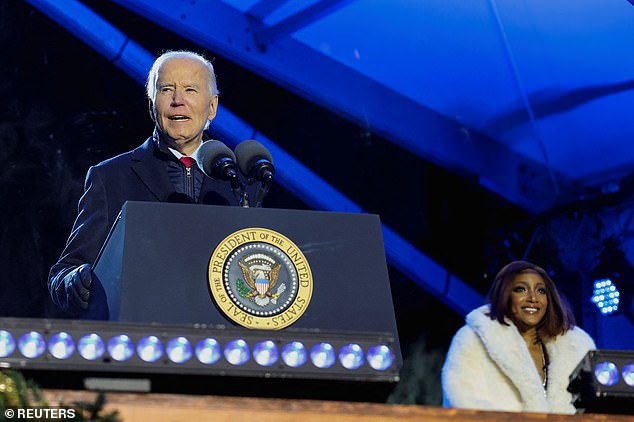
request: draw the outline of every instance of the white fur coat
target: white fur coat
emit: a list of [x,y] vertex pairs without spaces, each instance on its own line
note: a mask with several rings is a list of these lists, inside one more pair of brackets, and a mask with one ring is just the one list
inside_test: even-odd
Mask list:
[[547,396],[545,394],[539,374],[531,358],[526,344],[515,325],[508,319],[509,326],[504,325],[486,315],[490,306],[485,305],[469,313],[466,318],[466,325],[457,332],[453,339],[442,370],[443,403],[444,407],[453,407],[505,411],[528,412],[575,413],[571,394],[567,390],[570,375],[589,350],[596,349],[595,344],[591,337],[581,329],[576,327],[545,343],[549,358]]

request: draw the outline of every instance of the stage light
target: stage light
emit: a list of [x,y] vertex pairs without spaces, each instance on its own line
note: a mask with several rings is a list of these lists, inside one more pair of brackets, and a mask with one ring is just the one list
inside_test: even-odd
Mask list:
[[305,364],[307,360],[307,353],[306,348],[303,343],[297,341],[293,341],[293,342],[285,344],[282,349],[282,356],[284,363],[289,366],[296,368],[301,366]]
[[[96,321],[83,321],[0,318],[0,367],[19,369],[44,388],[93,389],[110,389],[113,379],[143,379],[145,382],[120,382],[129,391],[178,392],[245,395],[242,389],[258,390],[249,394],[261,396],[351,400],[384,401],[397,380],[401,362],[397,357],[398,346],[392,335],[385,333],[332,332],[296,329],[269,331],[220,326],[139,324]],[[304,383],[311,383],[311,388],[297,388]],[[210,382],[210,376],[223,379]],[[267,384],[253,384],[261,379]]]
[[60,359],[67,359],[73,354],[75,350],[75,346],[73,338],[67,332],[61,332],[51,337],[49,341],[49,351],[53,357]]
[[46,349],[46,343],[42,335],[38,332],[34,331],[29,332],[24,334],[19,338],[18,347],[23,356],[30,358],[34,358],[38,357],[42,355]]
[[93,333],[82,336],[78,342],[78,346],[77,347],[80,355],[84,358],[88,360],[94,360],[100,358],[105,352],[105,345],[102,339],[97,334]]
[[634,364],[628,364],[623,367],[622,376],[625,383],[631,387],[634,387]]
[[609,413],[634,414],[634,377],[631,372],[634,367],[634,351],[608,350],[594,350],[587,353],[570,376],[570,383],[568,389],[573,395],[573,403],[580,412],[593,413]]
[[346,368],[352,370],[357,369],[364,364],[364,360],[363,351],[358,344],[348,344],[341,348],[339,355],[339,359],[342,365]]
[[332,345],[328,343],[321,342],[313,346],[310,354],[311,360],[316,367],[324,369],[329,368],[336,362],[336,356],[335,351]]
[[230,363],[234,365],[242,365],[249,361],[250,357],[250,352],[248,344],[242,339],[237,339],[231,341],[227,343],[224,349],[224,353],[226,360]]
[[216,339],[210,338],[201,339],[197,344],[195,351],[197,357],[200,362],[206,364],[213,364],[219,360],[221,356],[221,350],[220,345]]
[[112,337],[108,342],[107,348],[110,355],[114,360],[119,361],[125,361],[131,358],[134,353],[134,347],[132,342],[128,335],[123,334]]
[[596,364],[594,373],[596,378],[599,383],[606,386],[612,386],[618,382],[619,378],[619,372],[617,366],[612,362],[603,362]]
[[603,245],[603,249],[599,256],[599,263],[592,272],[593,280],[593,292],[590,300],[597,308],[602,316],[608,316],[612,315],[623,314],[628,318],[634,320],[634,316],[631,309],[632,297],[634,290],[634,270],[621,248],[618,240],[612,239],[608,239]]
[[594,285],[593,294],[591,300],[599,309],[603,315],[609,315],[617,312],[619,308],[620,298],[620,293],[610,278],[606,278],[594,280]]
[[254,360],[261,366],[270,366],[277,362],[279,357],[277,348],[274,342],[270,340],[266,340],[258,343],[254,346],[253,351]]
[[163,356],[163,348],[161,343],[157,336],[148,336],[140,339],[137,345],[137,354],[143,361],[148,362],[155,362]]
[[369,365],[373,368],[377,370],[385,370],[389,368],[392,364],[394,360],[394,356],[388,346],[384,345],[379,345],[370,348],[367,353],[367,357]]
[[0,358],[6,357],[12,354],[16,348],[16,344],[12,334],[5,330],[0,330]]
[[175,363],[182,363],[188,361],[192,356],[192,351],[191,344],[187,338],[180,336],[169,340],[166,347],[166,352],[170,360]]

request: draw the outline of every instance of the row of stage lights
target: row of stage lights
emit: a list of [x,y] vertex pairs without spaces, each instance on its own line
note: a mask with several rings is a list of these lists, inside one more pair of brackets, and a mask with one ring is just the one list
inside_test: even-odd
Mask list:
[[[266,367],[276,364],[280,358],[287,366],[295,368],[305,365],[309,357],[313,365],[318,368],[330,368],[338,360],[343,367],[350,370],[356,370],[365,364],[364,352],[359,344],[347,344],[340,348],[338,354],[330,343],[320,342],[312,346],[310,352],[301,341],[292,341],[283,345],[280,351],[273,340],[263,340],[254,344],[252,350],[247,342],[240,338],[230,341],[222,347],[216,339],[208,337],[197,341],[194,347],[186,337],[180,336],[169,339],[165,344],[154,334],[140,338],[136,346],[136,353],[140,359],[146,362],[156,362],[165,355],[171,362],[179,364],[190,360],[195,353],[197,360],[204,364],[215,364],[223,355],[227,362],[233,365],[243,365],[253,358],[257,364]],[[107,349],[109,357],[118,362],[127,361],[134,355],[135,349],[132,339],[126,334],[115,335],[106,342],[96,333],[85,334],[76,342],[69,333],[62,331],[51,336],[48,342],[48,352],[57,359],[69,359],[76,351],[85,359],[90,361],[104,357]],[[11,333],[5,330],[0,330],[0,358],[9,357],[17,348],[24,357],[32,359],[42,356],[47,348],[47,343],[43,335],[37,331],[29,331],[19,336],[17,343]],[[370,367],[378,371],[385,371],[393,365],[394,355],[387,345],[382,344],[371,347],[367,350],[367,361]]]
[[297,333],[297,338],[277,331],[266,336],[265,332],[198,329],[187,327],[178,333],[178,328],[134,327],[126,332],[125,325],[97,325],[83,324],[79,328],[76,320],[72,326],[40,328],[0,324],[0,361],[5,366],[24,361],[51,363],[59,362],[82,366],[86,370],[87,365],[132,366],[138,367],[150,364],[175,367],[187,367],[192,370],[222,366],[217,370],[246,367],[253,371],[259,367],[269,372],[297,369],[308,373],[331,372],[362,372],[367,375],[384,373],[384,379],[398,373],[398,359],[395,353],[393,343],[378,338],[374,341],[369,341],[367,336],[357,341],[340,334],[329,341],[325,333]]

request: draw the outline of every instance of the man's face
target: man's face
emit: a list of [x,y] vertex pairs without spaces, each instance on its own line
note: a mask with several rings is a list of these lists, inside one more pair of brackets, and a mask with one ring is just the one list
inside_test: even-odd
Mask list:
[[219,98],[211,95],[209,87],[210,75],[204,64],[194,59],[177,57],[165,61],[159,70],[156,85],[156,95],[154,104],[156,123],[160,131],[175,148],[180,150],[185,149],[189,144],[197,146],[202,138],[202,133],[207,121],[215,117]]
[[511,284],[511,310],[513,315],[513,319],[518,323],[519,328],[523,331],[530,328],[536,327],[541,321],[545,315],[548,305],[548,299],[546,285],[540,275],[533,272],[524,272],[516,275]]

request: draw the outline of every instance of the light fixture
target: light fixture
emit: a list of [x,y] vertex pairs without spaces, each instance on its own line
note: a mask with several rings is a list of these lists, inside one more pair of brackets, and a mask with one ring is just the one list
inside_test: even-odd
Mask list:
[[81,356],[85,359],[90,360],[94,360],[100,358],[105,352],[105,345],[103,341],[100,336],[94,333],[90,333],[83,336],[79,339],[77,348]]
[[18,342],[18,348],[23,356],[27,358],[35,358],[39,357],[43,354],[46,349],[46,343],[43,336],[37,331],[32,330],[20,335]]
[[348,369],[352,370],[357,369],[363,365],[364,361],[364,356],[362,348],[356,343],[352,343],[346,345],[342,347],[339,353],[339,360],[342,366]]
[[221,356],[221,352],[220,345],[216,339],[207,337],[200,340],[197,343],[195,351],[197,357],[200,362],[204,364],[214,364],[219,360]]
[[385,345],[379,345],[370,348],[367,353],[368,357],[368,362],[371,367],[378,370],[384,370],[388,368],[392,365],[394,361],[394,357],[393,353],[390,348]]
[[67,333],[62,331],[52,336],[49,341],[49,351],[54,358],[62,359],[66,359],[70,357],[74,352],[75,348],[75,344],[73,338]]
[[619,315],[626,315],[628,318],[633,319],[632,310],[631,311],[632,294],[634,290],[634,270],[628,260],[621,248],[618,241],[614,239],[609,239],[604,242],[602,251],[599,256],[599,262],[593,272],[593,292],[590,300],[597,308],[602,316]]
[[[384,401],[398,380],[401,362],[397,357],[398,346],[393,336],[383,333],[332,332],[319,330],[289,329],[270,331],[223,326],[138,324],[114,322],[0,318],[0,366],[17,369],[27,374],[45,388],[96,389],[134,389],[136,385],[143,385],[143,391],[249,395],[344,400]],[[122,382],[113,386],[112,379],[143,379],[143,383]],[[218,382],[211,381],[210,377],[223,378]]]
[[620,293],[615,284],[611,278],[602,278],[594,280],[593,292],[591,300],[598,308],[602,315],[610,315],[615,313],[619,310],[620,300]]
[[12,354],[16,347],[16,343],[14,338],[12,334],[5,330],[0,330],[0,358],[6,357]]
[[137,354],[143,361],[148,362],[155,362],[163,356],[163,347],[161,342],[158,337],[154,335],[150,335],[140,339],[137,345]]
[[181,336],[170,339],[167,343],[166,348],[166,352],[170,360],[175,363],[182,363],[187,361],[192,358],[192,349],[191,344],[188,339],[182,336]]
[[279,354],[276,346],[274,342],[270,340],[266,340],[257,343],[253,349],[253,355],[255,360],[259,365],[264,366],[270,366],[274,364],[278,361]]
[[316,367],[321,368],[329,368],[334,364],[336,360],[336,356],[335,351],[332,345],[328,343],[320,342],[312,347],[310,355],[313,363]]
[[118,334],[113,336],[108,340],[107,347],[108,352],[112,359],[116,361],[126,361],[132,357],[134,353],[134,346],[132,341],[127,334]]
[[241,338],[237,338],[239,339],[232,340],[227,343],[224,349],[224,355],[226,359],[230,364],[238,366],[244,364],[248,362],[250,358],[250,350],[248,345],[246,341]]
[[570,376],[570,383],[568,389],[573,395],[573,403],[580,412],[587,413],[634,414],[634,351],[608,350],[594,350],[588,352]]
[[307,353],[306,348],[301,341],[293,341],[284,345],[282,351],[282,356],[283,360],[288,366],[296,368],[304,365],[307,361]]

